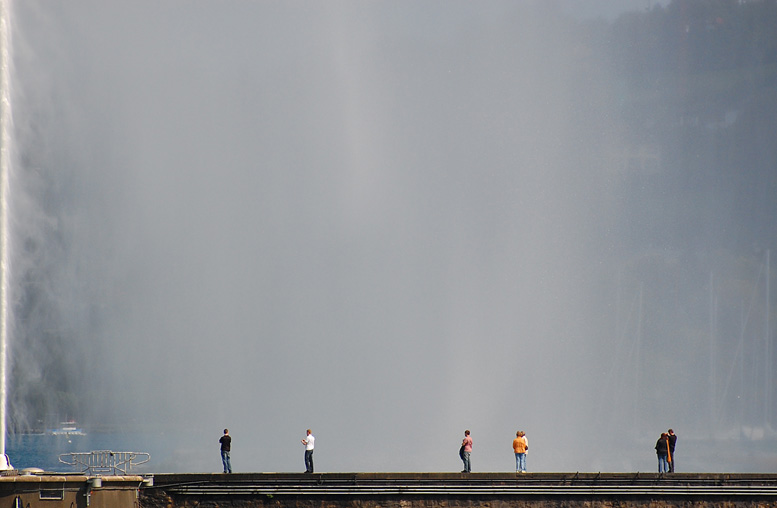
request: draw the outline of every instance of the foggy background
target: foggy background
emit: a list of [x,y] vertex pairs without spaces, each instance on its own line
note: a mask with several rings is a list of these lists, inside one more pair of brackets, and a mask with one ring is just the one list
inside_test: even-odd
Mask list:
[[[718,471],[720,449],[732,450],[729,470],[774,470],[777,447],[774,433],[772,261],[775,236],[776,119],[774,2],[492,2],[54,1],[34,0],[13,3],[15,169],[12,175],[14,336],[10,418],[17,432],[32,431],[72,417],[91,433],[144,431],[158,471],[221,471],[217,438],[230,427],[235,471],[302,471],[304,429],[314,429],[316,471],[458,471],[462,431],[473,431],[473,471],[514,470],[511,442],[519,428],[528,434],[530,471],[653,471],[655,440],[670,426],[678,432],[678,470]],[[160,436],[176,453],[154,455]]]

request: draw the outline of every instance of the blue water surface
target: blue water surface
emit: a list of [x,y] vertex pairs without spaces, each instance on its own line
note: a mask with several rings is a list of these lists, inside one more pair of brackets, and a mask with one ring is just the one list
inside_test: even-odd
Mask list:
[[39,468],[49,472],[77,473],[81,471],[59,461],[60,455],[75,452],[90,452],[96,450],[110,450],[116,452],[138,452],[153,453],[148,463],[132,469],[132,472],[140,474],[151,471],[159,471],[166,468],[164,464],[169,464],[173,452],[163,435],[125,432],[123,433],[91,433],[84,435],[25,434],[8,436],[6,440],[6,452],[14,468],[20,470],[27,468]]

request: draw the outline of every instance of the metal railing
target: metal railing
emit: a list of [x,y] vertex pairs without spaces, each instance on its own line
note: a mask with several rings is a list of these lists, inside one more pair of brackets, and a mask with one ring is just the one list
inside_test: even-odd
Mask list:
[[126,475],[132,468],[150,461],[150,454],[143,452],[116,452],[109,450],[97,450],[89,452],[72,452],[59,455],[59,462],[72,466],[89,475],[103,474],[118,475]]

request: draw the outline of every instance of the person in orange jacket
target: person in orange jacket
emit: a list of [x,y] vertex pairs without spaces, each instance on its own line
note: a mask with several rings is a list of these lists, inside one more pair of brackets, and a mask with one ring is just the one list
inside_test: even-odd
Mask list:
[[516,434],[516,437],[513,441],[513,448],[516,460],[516,472],[526,473],[526,454],[528,450],[528,443],[524,432],[519,430]]

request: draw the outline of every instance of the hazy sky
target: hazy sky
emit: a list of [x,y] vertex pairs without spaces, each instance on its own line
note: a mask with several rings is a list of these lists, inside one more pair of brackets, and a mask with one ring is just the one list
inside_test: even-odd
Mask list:
[[[608,345],[599,339],[615,325],[603,310],[614,306],[614,296],[601,290],[602,255],[614,247],[607,228],[615,210],[606,193],[609,174],[589,171],[598,156],[590,146],[597,132],[613,128],[607,64],[591,56],[588,83],[573,82],[581,63],[570,38],[570,20],[558,16],[551,2],[144,1],[26,0],[15,4],[16,126],[25,169],[15,174],[17,220],[44,248],[35,261],[48,267],[41,279],[61,315],[58,326],[71,331],[90,354],[86,378],[102,388],[89,409],[95,417],[125,419],[179,443],[176,455],[163,457],[158,467],[182,471],[219,471],[218,436],[228,426],[234,438],[233,467],[241,471],[301,471],[304,430],[310,426],[317,437],[316,464],[320,471],[455,471],[460,467],[457,451],[464,429],[472,429],[474,471],[512,470],[511,440],[520,428],[530,437],[530,470],[653,470],[653,434],[643,439],[644,455],[618,461],[590,434],[602,421],[602,381],[613,382]],[[561,10],[581,17],[614,16],[618,10],[647,8],[656,3],[642,0],[557,1]],[[674,423],[652,415],[658,432]],[[633,405],[607,410],[632,414]]]
[[643,11],[648,10],[656,6],[667,5],[670,0],[559,0],[558,3],[564,11],[572,14],[582,19],[587,19],[599,17],[603,17],[610,20],[616,17],[623,12],[634,11]]

